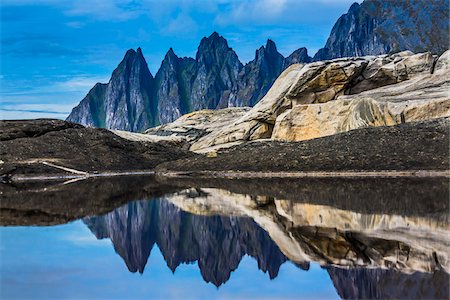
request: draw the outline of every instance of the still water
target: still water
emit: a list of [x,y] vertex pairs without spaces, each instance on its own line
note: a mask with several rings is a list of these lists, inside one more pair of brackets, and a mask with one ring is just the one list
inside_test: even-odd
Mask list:
[[449,280],[450,230],[448,210],[448,179],[340,179],[248,179],[244,180],[204,179],[187,179],[167,180],[149,177],[132,178],[88,180],[78,182],[25,184],[2,187],[0,239],[1,299],[97,298],[159,298],[209,299],[214,298],[304,298],[337,299],[342,298],[364,299],[408,298],[449,298]]

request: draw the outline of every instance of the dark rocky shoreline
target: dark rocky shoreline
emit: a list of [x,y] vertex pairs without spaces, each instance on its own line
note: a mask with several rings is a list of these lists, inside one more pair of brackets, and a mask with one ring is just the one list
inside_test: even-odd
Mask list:
[[384,171],[412,172],[419,171],[438,171],[446,173],[449,169],[449,119],[445,118],[429,121],[404,124],[395,126],[366,128],[350,131],[332,136],[299,142],[284,142],[264,140],[247,143],[219,151],[216,157],[207,157],[166,144],[154,142],[140,142],[124,139],[105,129],[86,128],[74,123],[57,120],[0,121],[0,153],[1,157],[0,174],[4,182],[13,181],[15,177],[64,176],[76,174],[80,177],[91,174],[115,172],[155,171],[161,174],[172,172],[183,172],[194,175],[203,172],[216,172],[216,176],[222,172],[308,172],[379,172],[381,177]]
[[194,153],[166,145],[155,143],[135,142],[124,139],[105,129],[87,128],[77,124],[60,120],[44,119],[36,120],[0,121],[0,155],[1,159],[0,174],[4,181],[9,181],[13,175],[36,176],[57,175],[61,177],[72,173],[46,164],[47,163],[88,173],[148,170],[153,169],[160,163],[176,159],[185,158],[195,155]]

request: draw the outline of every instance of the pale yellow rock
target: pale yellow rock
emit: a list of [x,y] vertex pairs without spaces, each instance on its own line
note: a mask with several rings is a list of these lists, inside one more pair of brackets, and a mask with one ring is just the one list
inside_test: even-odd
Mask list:
[[409,50],[395,54],[354,58],[344,58],[307,64],[292,65],[282,73],[265,96],[252,108],[239,109],[209,110],[197,112],[183,116],[174,122],[148,130],[147,134],[151,135],[166,136],[162,139],[182,138],[191,151],[205,153],[236,145],[244,142],[270,138],[275,140],[298,141],[331,135],[350,130],[372,126],[385,126],[449,116],[450,83],[449,64],[450,52],[446,51],[438,59],[429,53],[412,54]]
[[355,129],[367,127],[388,126],[399,124],[403,122],[412,122],[450,116],[450,99],[444,99],[417,101],[387,102],[378,102],[371,98],[358,98],[350,99],[338,100],[316,105],[299,105],[279,116],[274,127],[272,138],[274,140],[289,141],[299,141],[312,139],[331,135]]
[[447,77],[449,74],[450,54],[450,50],[447,50],[440,56],[436,62],[434,72],[437,73],[444,72],[442,73],[446,73]]

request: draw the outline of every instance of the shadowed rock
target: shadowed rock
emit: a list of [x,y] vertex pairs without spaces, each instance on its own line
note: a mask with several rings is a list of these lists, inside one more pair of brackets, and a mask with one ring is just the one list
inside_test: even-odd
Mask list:
[[26,175],[44,176],[49,175],[74,175],[70,171],[64,170],[57,167],[69,168],[81,173],[85,172],[124,171],[152,169],[158,164],[164,161],[189,156],[194,154],[172,146],[148,142],[137,142],[124,139],[105,129],[86,128],[82,126],[64,121],[56,120],[42,120],[0,121],[0,136],[3,140],[0,144],[0,154],[1,158],[0,173],[6,181],[13,176]]

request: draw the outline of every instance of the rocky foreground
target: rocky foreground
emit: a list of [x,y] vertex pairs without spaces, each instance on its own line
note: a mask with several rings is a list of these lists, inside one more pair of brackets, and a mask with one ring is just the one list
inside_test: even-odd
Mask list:
[[408,52],[387,55],[347,58],[293,65],[283,72],[262,100],[252,108],[234,108],[200,111],[185,115],[172,123],[149,129],[145,134],[89,128],[73,123],[55,120],[0,121],[0,173],[5,181],[33,176],[43,178],[47,176],[87,176],[99,173],[150,171],[164,174],[194,172],[215,172],[215,176],[223,172],[313,172],[317,173],[358,172],[401,172],[396,175],[433,174],[448,175],[450,96],[449,62],[450,50],[438,57],[428,53],[415,54]]
[[214,157],[194,156],[184,159],[163,163],[157,167],[157,171],[195,172],[207,174],[209,170],[218,175],[222,171],[251,172],[331,172],[342,172],[401,171],[446,171],[450,170],[449,161],[449,128],[450,122],[448,118],[421,122],[385,127],[375,127],[356,130],[316,139],[299,142],[285,142],[268,140],[249,142],[219,151]]
[[120,172],[144,170],[152,169],[160,163],[175,159],[185,158],[196,154],[170,146],[157,143],[135,142],[124,139],[105,129],[87,128],[77,124],[59,120],[41,119],[37,120],[0,121],[0,173],[4,181],[10,180],[12,176],[59,176],[76,175],[83,176],[89,174],[107,172]]
[[306,172],[326,173],[351,172],[357,173],[376,172],[381,176],[386,172],[403,172],[407,175],[432,175],[437,172],[441,175],[446,174],[450,168],[448,159],[449,147],[449,118],[385,127],[366,128],[317,139],[298,142],[285,142],[266,140],[247,142],[237,146],[223,149],[211,157],[183,150],[167,142],[133,141],[122,138],[109,131],[103,129],[85,128],[76,124],[55,120],[0,121],[1,135],[0,152],[1,156],[0,173],[4,182],[17,180],[66,178],[146,172],[155,172],[162,175],[195,173],[199,175],[209,175],[220,176],[231,171],[238,175],[242,171],[248,172],[281,173],[297,172],[299,174]]

